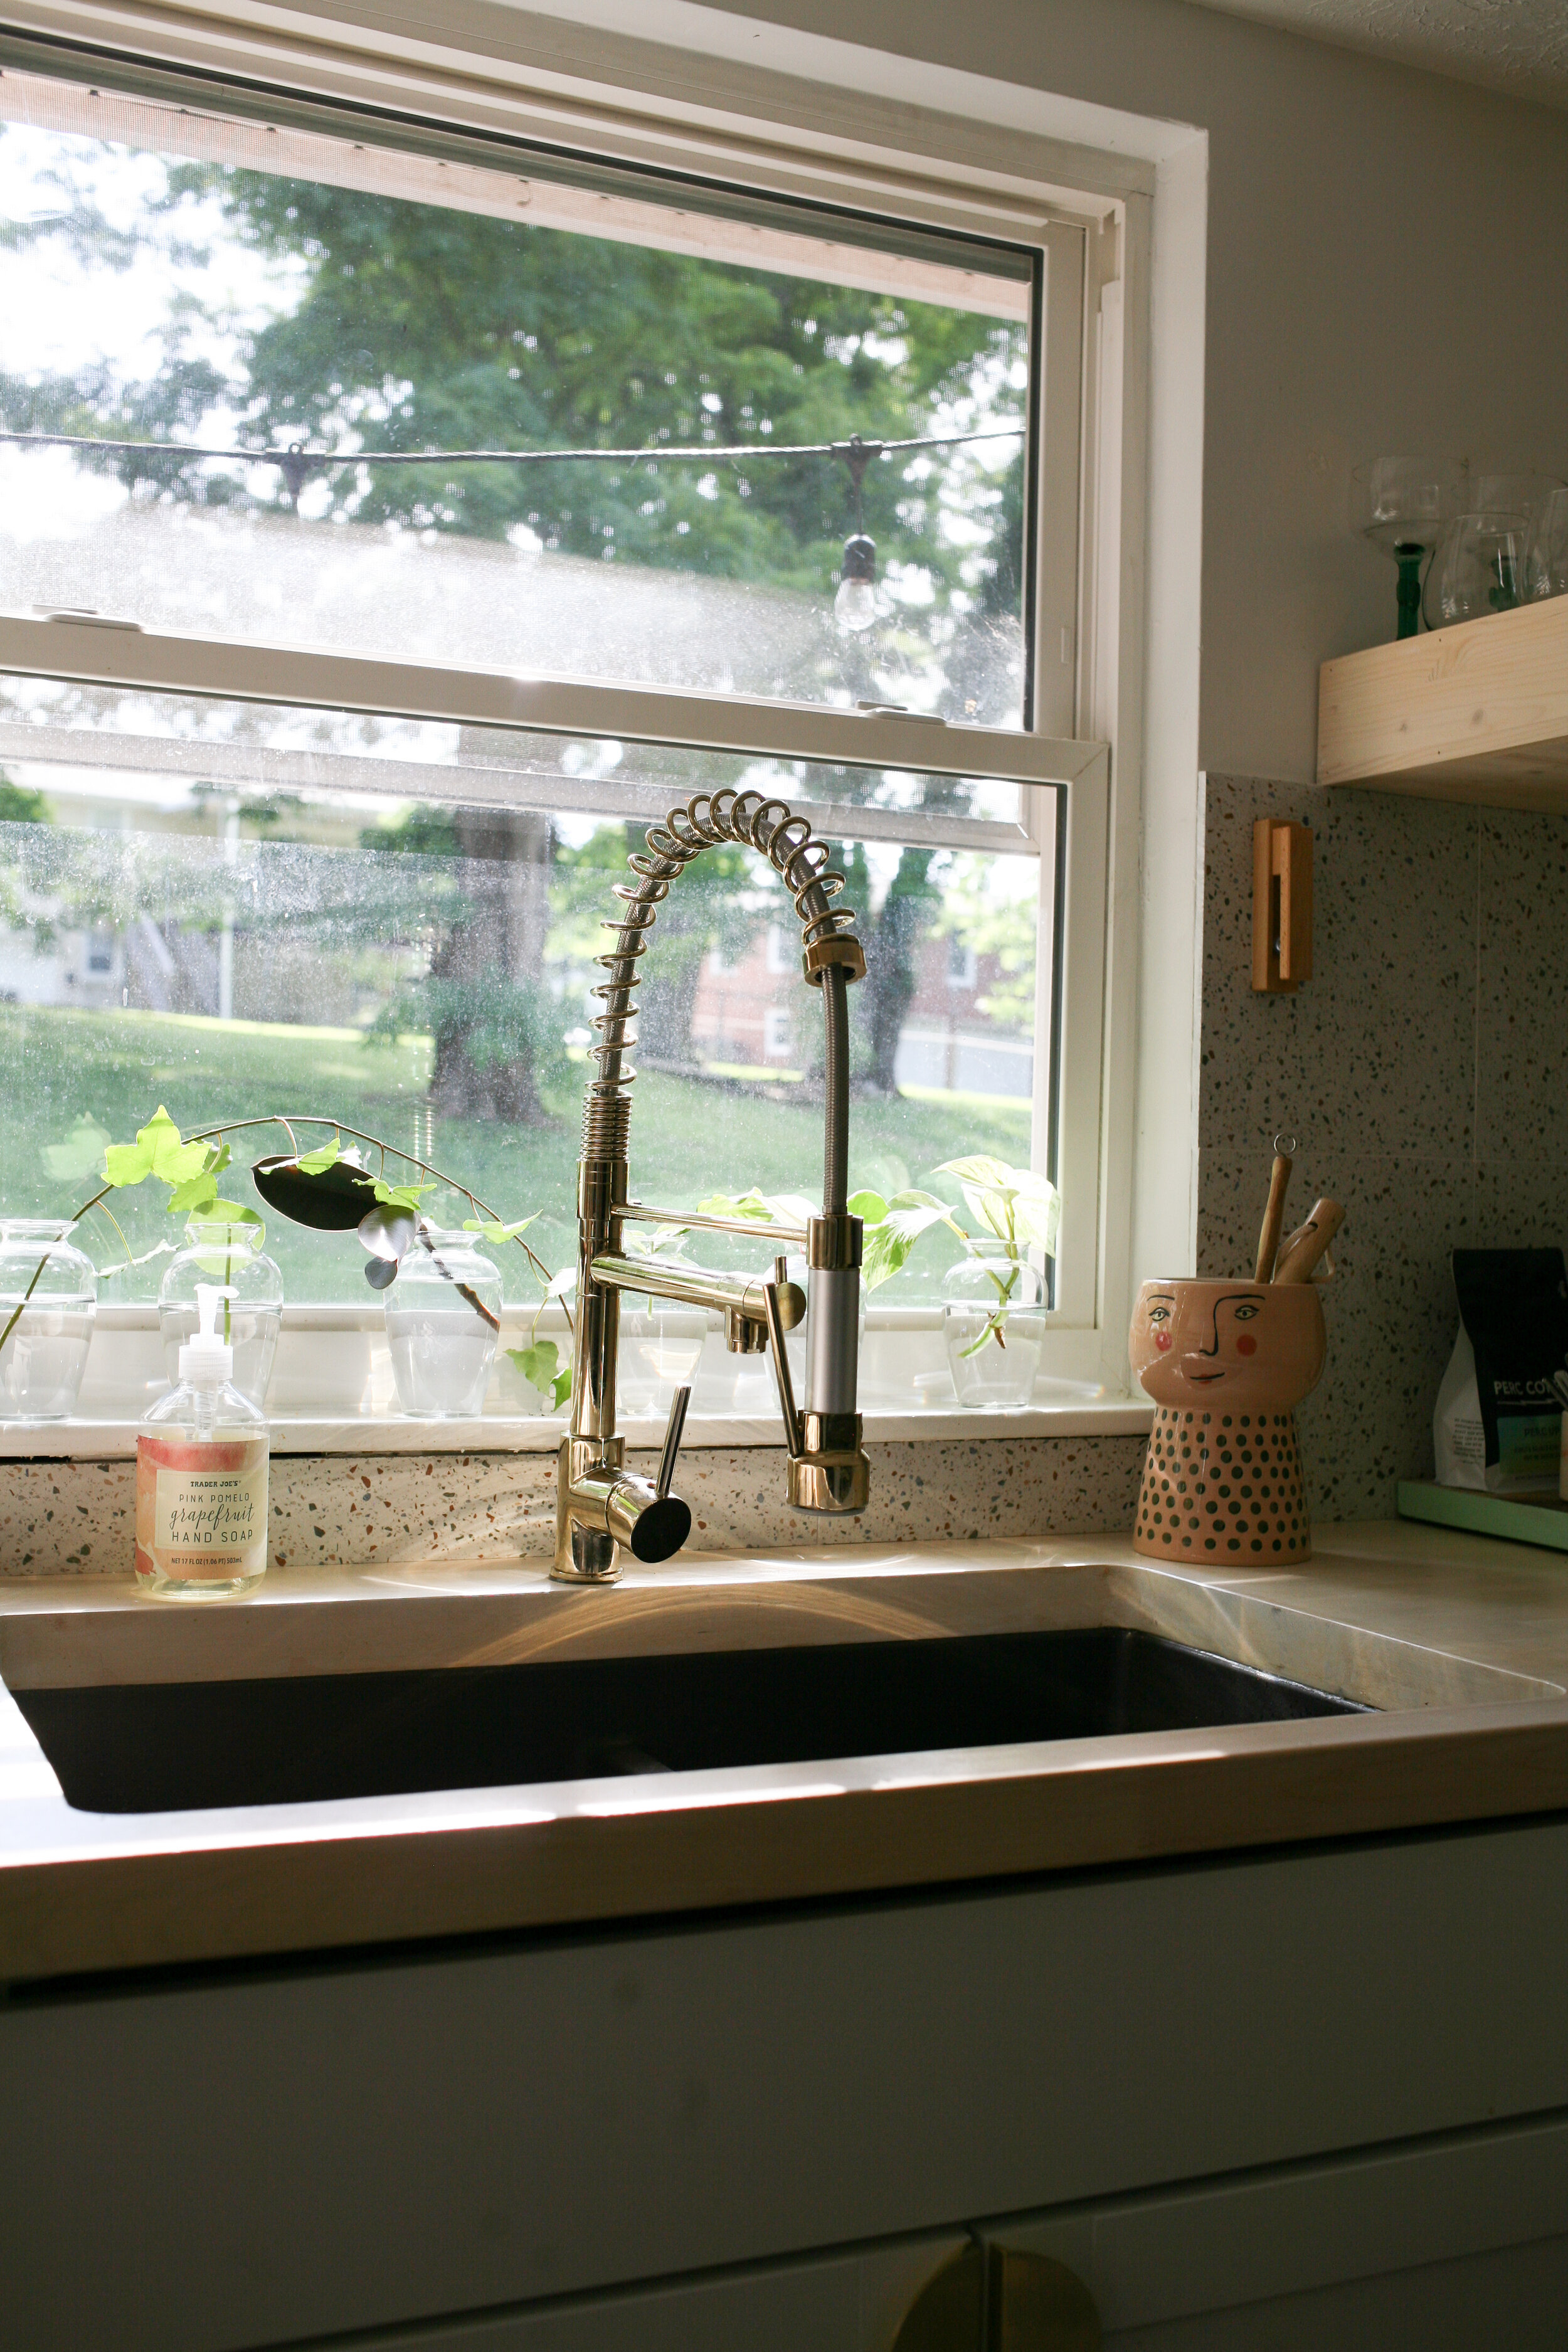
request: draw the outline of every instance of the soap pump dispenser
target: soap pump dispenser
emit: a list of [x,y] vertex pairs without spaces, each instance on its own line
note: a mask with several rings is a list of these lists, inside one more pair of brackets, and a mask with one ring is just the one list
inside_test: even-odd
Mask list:
[[268,1436],[265,1416],[232,1384],[233,1348],[215,1329],[217,1307],[236,1294],[225,1286],[196,1285],[197,1330],[178,1350],[178,1384],[148,1412],[138,1438],[135,1507],[135,1570],[140,1589],[150,1595],[176,1600],[232,1599],[254,1590],[265,1573],[268,1533]]

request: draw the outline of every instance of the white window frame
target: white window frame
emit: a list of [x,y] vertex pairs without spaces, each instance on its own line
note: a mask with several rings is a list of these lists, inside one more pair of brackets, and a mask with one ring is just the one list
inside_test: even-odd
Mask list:
[[[1057,1427],[1136,1426],[1140,1405],[1097,1412],[1089,1400],[1125,1395],[1125,1329],[1131,1293],[1143,646],[1152,159],[1072,143],[729,68],[714,68],[727,104],[674,101],[635,40],[582,34],[600,72],[535,71],[523,89],[511,61],[412,37],[375,37],[269,8],[266,23],[207,20],[90,0],[22,0],[12,25],[89,40],[149,64],[261,79],[302,100],[345,98],[468,131],[501,130],[626,163],[646,162],[1043,247],[1050,257],[1038,385],[1047,424],[1038,470],[1041,544],[1070,511],[1079,541],[1076,580],[1041,579],[1036,592],[1034,731],[955,727],[921,717],[453,669],[14,615],[0,616],[0,669],[112,686],[350,709],[1017,781],[1025,788],[1023,828],[948,820],[953,845],[1000,847],[1004,831],[1039,851],[1041,998],[1055,977],[1062,1242],[1047,1373],[1086,1391],[1084,1410],[1025,1415]],[[1037,1051],[1033,1156],[1043,1160],[1050,1141],[1052,1055]],[[909,816],[858,808],[838,813],[861,835],[913,838]]]

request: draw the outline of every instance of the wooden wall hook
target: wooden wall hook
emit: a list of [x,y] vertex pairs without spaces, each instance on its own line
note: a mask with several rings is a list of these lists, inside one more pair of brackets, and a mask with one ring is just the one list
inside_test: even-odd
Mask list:
[[1306,824],[1259,817],[1253,826],[1252,987],[1257,991],[1290,993],[1312,976],[1311,927],[1312,908],[1312,832]]

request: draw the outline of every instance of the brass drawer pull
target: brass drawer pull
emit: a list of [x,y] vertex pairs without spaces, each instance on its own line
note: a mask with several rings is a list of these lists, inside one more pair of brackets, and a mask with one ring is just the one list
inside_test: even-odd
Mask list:
[[1097,2310],[1087,2287],[1068,2266],[1048,2256],[973,2243],[950,2259],[927,2281],[903,2319],[891,2352],[1100,2352],[1102,2336]]

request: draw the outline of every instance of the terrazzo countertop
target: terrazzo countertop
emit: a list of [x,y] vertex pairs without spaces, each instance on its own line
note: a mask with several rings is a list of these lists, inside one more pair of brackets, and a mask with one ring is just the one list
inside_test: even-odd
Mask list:
[[[15,1979],[850,1894],[1568,1808],[1568,1569],[1523,1547],[1391,1522],[1320,1530],[1316,1559],[1297,1569],[1227,1578],[1138,1559],[1121,1538],[683,1558],[602,1591],[552,1585],[539,1569],[426,1563],[274,1576],[246,1602],[190,1610],[161,1605],[106,1579],[7,1579],[0,1597],[0,1979]],[[1376,1714],[903,1755],[182,1812],[90,1813],[71,1808],[11,1692],[348,1674],[1090,1625],[1139,1627],[1371,1704]]]

